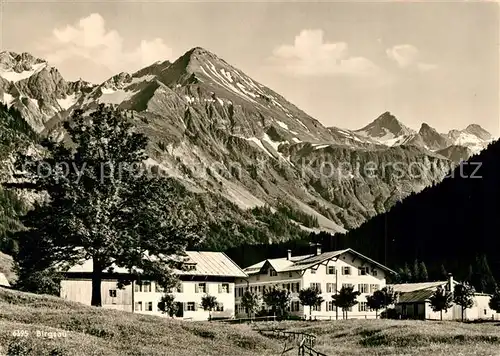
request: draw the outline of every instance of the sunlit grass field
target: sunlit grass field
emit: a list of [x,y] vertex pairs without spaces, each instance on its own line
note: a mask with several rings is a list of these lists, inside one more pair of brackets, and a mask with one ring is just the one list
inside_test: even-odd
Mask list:
[[449,321],[383,320],[357,320],[353,319],[333,322],[312,322],[288,323],[290,329],[314,334],[318,336],[315,349],[328,355],[356,356],[377,355],[438,356],[442,355],[453,356],[488,355],[500,355],[500,322],[468,323],[463,323],[456,321]]
[[34,295],[0,288],[0,355],[32,355],[37,356],[50,355],[54,356],[93,355],[105,356],[134,355],[164,356],[227,355],[278,355],[281,343],[264,337],[253,331],[249,325],[232,325],[213,322],[182,322],[156,316],[148,316],[89,307],[76,303],[68,302],[55,297]]
[[[183,322],[170,319],[88,307],[49,296],[41,296],[0,288],[0,355],[50,355],[54,356],[79,355],[113,355],[211,356],[280,355],[283,348],[283,341],[264,337],[252,329],[275,327],[315,334],[318,338],[315,349],[332,356],[410,355],[439,356],[500,355],[500,322],[469,324],[456,322],[376,320],[350,320],[301,322],[293,321],[274,323],[259,323],[252,326],[244,324],[228,324],[217,322]],[[286,355],[294,355],[298,353],[296,349]]]

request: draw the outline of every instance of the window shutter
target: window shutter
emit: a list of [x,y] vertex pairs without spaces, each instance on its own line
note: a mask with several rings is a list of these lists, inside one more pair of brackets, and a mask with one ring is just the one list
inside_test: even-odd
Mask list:
[[195,285],[195,293],[199,293],[199,287],[197,283]]
[[361,268],[358,268],[358,275],[361,275]]
[[197,311],[199,306],[199,303],[194,303],[195,305],[194,306],[194,310]]
[[218,292],[219,294],[222,293],[222,284],[218,284]]
[[228,284],[228,293],[233,293],[232,286],[231,284]]

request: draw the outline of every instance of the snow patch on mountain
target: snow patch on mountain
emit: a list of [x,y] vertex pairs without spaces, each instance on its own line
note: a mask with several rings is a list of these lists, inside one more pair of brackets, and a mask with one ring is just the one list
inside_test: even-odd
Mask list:
[[60,107],[65,110],[69,109],[72,106],[77,102],[78,98],[74,93],[70,95],[65,96],[67,97],[62,99],[57,99],[57,101]]
[[11,69],[0,69],[0,76],[7,80],[7,81],[14,82],[18,82],[18,81],[26,79],[39,72],[47,66],[47,63],[43,63],[34,64],[31,70],[27,70],[19,72],[17,72]]
[[262,143],[261,140],[255,137],[252,137],[248,138],[244,138],[245,140],[250,141],[254,143],[269,156],[273,158],[275,158],[274,157],[271,152],[268,151]]
[[102,94],[98,99],[99,103],[112,104],[119,105],[125,101],[129,100],[139,92],[137,91],[128,91],[120,89],[121,90],[115,90],[107,88],[101,88]]
[[287,130],[289,129],[288,126],[288,125],[281,121],[277,120],[276,119],[276,123],[281,127]]
[[8,107],[10,107],[15,99],[12,95],[9,94],[4,92],[3,94],[2,101]]

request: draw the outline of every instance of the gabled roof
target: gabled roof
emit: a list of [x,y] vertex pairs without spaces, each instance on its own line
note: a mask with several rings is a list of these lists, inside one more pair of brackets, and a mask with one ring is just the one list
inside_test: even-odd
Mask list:
[[[176,275],[193,275],[212,276],[235,277],[245,277],[248,275],[232,261],[225,253],[219,252],[193,251],[186,251],[187,258],[185,263],[196,267],[194,269],[187,271],[176,271]],[[81,264],[73,266],[66,273],[91,273],[93,269],[92,260],[87,260]],[[113,265],[113,273],[128,274],[129,269]],[[107,269],[102,271],[107,273]]]
[[246,277],[247,275],[243,270],[224,253],[220,252],[190,251],[185,251],[191,263],[195,264],[196,268],[195,270],[185,271],[178,271],[178,274],[189,275],[202,275],[215,276],[238,277]]
[[345,253],[351,253],[360,258],[364,259],[380,268],[392,273],[396,274],[396,272],[381,264],[349,248],[342,250],[325,252],[318,255],[309,255],[292,257],[291,260],[287,260],[287,258],[269,259],[263,261],[245,268],[244,271],[249,274],[254,274],[263,272],[265,267],[270,266],[277,272],[284,272],[305,270],[320,264],[327,260],[337,257]]
[[0,286],[10,287],[10,284],[7,279],[3,273],[0,273]]
[[[448,281],[437,281],[433,282],[410,283],[408,283],[387,285],[392,287],[395,292],[397,292],[404,293],[430,289],[434,290],[439,286],[443,286],[449,283]],[[454,281],[453,280],[454,285],[459,284],[458,282]]]
[[432,289],[425,289],[402,293],[398,296],[398,303],[413,303],[424,302],[428,300],[432,295],[434,293],[434,289],[430,288]]
[[[388,285],[388,287],[392,287],[394,291],[398,293],[398,303],[415,303],[424,302],[428,301],[434,292],[439,286],[444,287],[448,285],[449,281],[437,281],[433,282],[409,283]],[[455,285],[460,284],[454,280],[453,283]]]

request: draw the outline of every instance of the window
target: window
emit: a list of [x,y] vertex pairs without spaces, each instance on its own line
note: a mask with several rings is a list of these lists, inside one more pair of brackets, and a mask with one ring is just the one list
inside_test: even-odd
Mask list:
[[353,284],[347,283],[343,283],[342,286],[342,288],[353,288]]
[[370,287],[370,293],[374,293],[374,292],[379,290],[379,285],[377,284],[371,284]]
[[277,272],[273,269],[271,269],[269,270],[270,276],[277,276]]
[[487,309],[484,309],[484,315],[488,314],[487,313]]
[[146,305],[146,309],[144,310],[149,311],[153,311],[153,306],[152,302],[147,302]]
[[296,284],[296,291],[299,292],[300,288],[300,284],[298,281]]
[[342,269],[342,274],[345,275],[351,275],[351,267],[347,266],[344,266]]
[[195,293],[205,293],[207,292],[206,283],[199,283],[195,284]]
[[292,278],[293,276],[293,272],[289,272],[288,276],[289,274],[289,278]]
[[145,292],[151,292],[152,290],[151,282],[149,281],[143,281],[142,284],[142,291]]
[[135,305],[135,311],[142,311],[142,302],[136,302]]
[[162,288],[156,281],[155,283],[155,292],[158,293],[162,293],[164,292],[164,288]]
[[192,271],[196,270],[196,265],[194,264],[186,264],[185,266],[187,271]]
[[195,302],[188,302],[187,305],[187,311],[195,311]]
[[135,284],[134,289],[135,292],[142,292],[142,287],[141,282],[137,281]]
[[227,283],[221,283],[223,284],[219,284],[219,293],[229,293],[229,284]]
[[310,286],[311,289],[314,289],[320,292],[321,294],[321,283],[311,283]]
[[109,296],[113,298],[116,298],[117,296],[117,290],[115,289],[110,289],[109,292]]
[[298,301],[292,301],[291,306],[291,311],[294,312],[299,312],[300,310],[300,302]]
[[334,283],[327,283],[326,286],[326,292],[329,293],[334,293],[338,292],[336,290],[336,284]]
[[359,267],[358,270],[358,275],[367,275],[369,272],[369,267]]
[[333,301],[329,301],[327,302],[326,303],[326,311],[335,311],[336,309],[335,305]]
[[224,308],[223,303],[217,303],[215,310],[215,311],[222,312],[224,311]]
[[321,304],[317,305],[316,305],[312,307],[312,310],[315,311],[321,311]]
[[337,274],[335,272],[335,266],[327,266],[327,274],[329,275],[333,275]]
[[366,312],[367,310],[367,303],[365,302],[359,302],[358,306],[358,310],[361,312]]
[[377,276],[378,274],[377,270],[375,268],[374,270],[373,268],[372,273],[373,276]]
[[358,284],[358,291],[361,293],[368,293],[369,291],[369,285],[367,284]]
[[316,269],[315,268],[311,268],[311,274],[316,274]]

